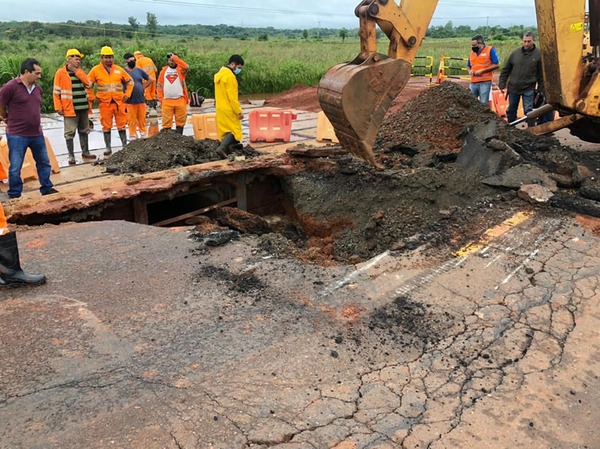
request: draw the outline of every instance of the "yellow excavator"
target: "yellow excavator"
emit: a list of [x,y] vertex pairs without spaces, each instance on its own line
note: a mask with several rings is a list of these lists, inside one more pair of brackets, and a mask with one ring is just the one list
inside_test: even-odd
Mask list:
[[[416,56],[437,5],[438,0],[401,0],[399,6],[394,0],[363,0],[354,11],[359,19],[360,53],[353,61],[333,66],[322,78],[318,87],[318,96],[321,107],[331,122],[342,147],[377,167],[372,148],[385,114],[391,103],[410,79],[412,63]],[[573,134],[587,141],[600,142],[600,82],[598,78],[600,62],[600,0],[589,0],[589,15],[586,14],[586,0],[535,0],[539,39],[544,75],[547,102],[560,112],[561,117],[555,121],[529,129],[536,134],[549,133],[568,126]],[[388,55],[377,53],[377,26],[389,37]]]

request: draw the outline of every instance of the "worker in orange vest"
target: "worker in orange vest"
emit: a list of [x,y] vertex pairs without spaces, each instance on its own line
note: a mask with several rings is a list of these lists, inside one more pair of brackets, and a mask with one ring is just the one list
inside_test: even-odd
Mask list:
[[186,78],[189,68],[188,64],[180,58],[174,53],[167,53],[168,65],[163,67],[158,77],[157,90],[158,99],[161,103],[162,115],[162,129],[171,129],[173,118],[175,116],[176,128],[177,133],[183,134],[183,129],[187,121],[187,111],[189,100]]
[[157,105],[157,88],[156,90],[157,74],[158,71],[152,59],[146,56],[140,51],[135,51],[134,55],[136,59],[136,67],[141,69],[145,71],[149,76],[153,83],[145,89],[144,94],[148,108],[156,109]]
[[491,91],[492,89],[493,71],[500,67],[500,61],[495,48],[485,44],[483,36],[478,34],[472,37],[471,42],[471,52],[467,64],[468,72],[472,78],[469,87],[472,94],[477,97],[482,104],[489,105]]
[[81,59],[85,56],[76,49],[68,49],[66,55],[67,64],[59,68],[55,73],[53,93],[54,108],[64,119],[64,132],[68,153],[68,163],[73,166],[76,162],[74,152],[74,137],[77,130],[83,159],[93,160],[97,157],[90,153],[88,141],[89,127],[89,114],[91,110],[91,103],[94,99],[94,94],[89,79],[81,67]]
[[108,156],[112,154],[111,141],[111,131],[114,117],[121,142],[124,148],[127,144],[127,137],[126,133],[127,119],[126,106],[124,102],[130,97],[133,89],[133,81],[130,75],[121,67],[114,64],[114,53],[111,47],[105,46],[101,48],[101,63],[93,67],[88,75],[91,83],[96,85],[96,97],[99,102],[99,111],[106,149],[103,155]]
[[16,233],[8,230],[7,222],[3,207],[0,203],[0,288],[5,287],[15,287],[37,285],[43,284],[46,280],[46,276],[42,274],[28,274],[23,271],[20,265],[20,260]]

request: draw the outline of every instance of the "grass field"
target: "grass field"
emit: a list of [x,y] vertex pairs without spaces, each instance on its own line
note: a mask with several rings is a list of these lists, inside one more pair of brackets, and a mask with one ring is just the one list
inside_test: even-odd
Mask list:
[[[67,40],[50,36],[43,40],[28,40],[13,41],[0,38],[0,83],[4,83],[18,74],[21,61],[29,56],[39,59],[42,64],[44,72],[41,85],[45,92],[44,111],[53,111],[51,96],[54,72],[65,61],[64,54],[68,48],[77,48],[87,56],[84,60],[84,69],[88,70],[100,61],[99,50],[104,45],[111,45],[115,52],[117,64],[122,64],[121,54],[139,49],[152,58],[159,68],[166,64],[166,53],[176,51],[190,66],[188,81],[189,88],[206,97],[213,97],[213,75],[221,66],[226,64],[229,56],[234,53],[241,54],[246,62],[240,79],[240,94],[276,93],[290,88],[298,83],[310,86],[317,84],[322,75],[333,65],[353,59],[359,52],[359,39],[304,40],[296,39],[259,41],[255,40],[192,38],[162,38],[151,41],[108,39],[104,38]],[[470,50],[470,39],[425,39],[419,53],[420,56],[433,56],[435,75],[441,56],[466,57]],[[497,48],[501,60],[505,59],[512,50],[520,45],[520,40],[488,42]],[[380,52],[387,53],[387,40],[380,40]],[[456,60],[455,64],[462,66],[462,62]],[[420,59],[416,64],[424,63]],[[416,69],[423,73],[425,69]]]

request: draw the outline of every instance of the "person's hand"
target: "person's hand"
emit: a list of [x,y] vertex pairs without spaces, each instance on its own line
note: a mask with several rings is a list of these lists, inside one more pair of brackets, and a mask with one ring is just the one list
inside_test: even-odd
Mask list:
[[244,113],[239,113],[238,115],[238,119],[243,120],[244,115],[242,114]]
[[61,111],[57,111],[58,114],[62,116],[64,115],[64,111],[60,110]]

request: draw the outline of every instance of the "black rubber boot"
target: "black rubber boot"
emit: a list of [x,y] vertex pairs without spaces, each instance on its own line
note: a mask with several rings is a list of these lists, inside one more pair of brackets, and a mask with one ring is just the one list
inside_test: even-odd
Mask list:
[[231,151],[230,147],[235,144],[238,142],[237,141],[232,133],[226,133],[217,148],[217,152],[222,155],[226,157]]
[[183,133],[184,127],[180,126],[176,126],[176,130],[175,131],[180,134],[182,135]]
[[103,133],[105,145],[105,150],[103,154],[106,156],[108,156],[112,154],[111,145],[111,131],[104,131]]
[[88,134],[79,134],[80,144],[82,152],[82,158],[85,159],[90,160],[94,160],[96,159],[96,155],[91,154],[89,151]]
[[126,130],[118,130],[118,132],[122,145],[123,149],[127,144],[127,137]]
[[66,144],[68,152],[68,164],[71,165],[75,165],[76,163],[75,157],[74,154],[74,142],[72,139],[68,139],[67,141],[66,139]]
[[26,274],[21,268],[16,233],[10,232],[0,236],[0,276],[4,282],[1,286],[17,287],[39,285],[43,284],[46,280],[46,276],[42,274]]

